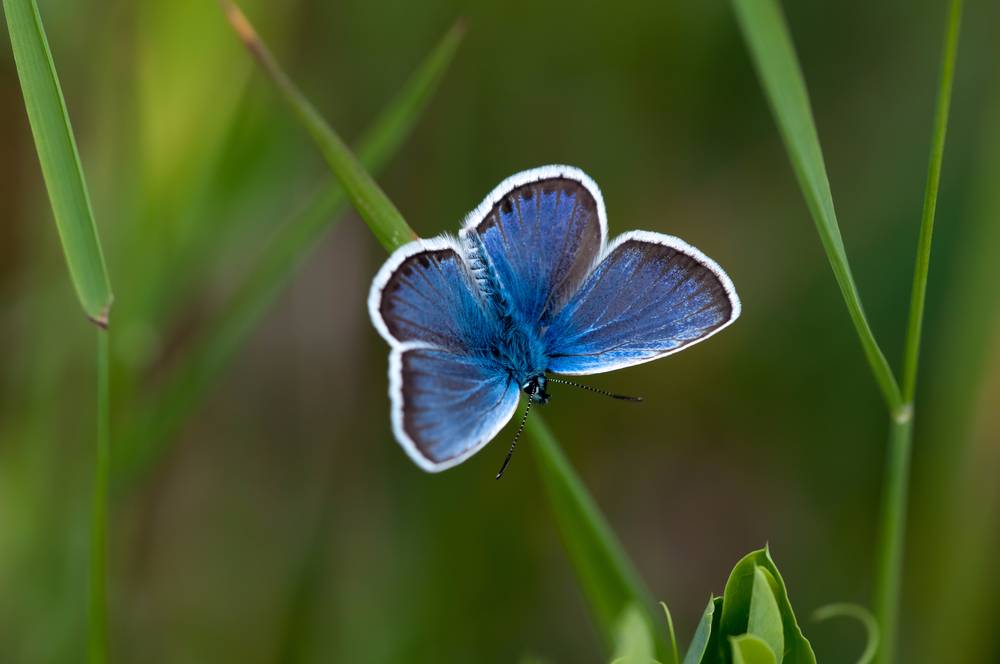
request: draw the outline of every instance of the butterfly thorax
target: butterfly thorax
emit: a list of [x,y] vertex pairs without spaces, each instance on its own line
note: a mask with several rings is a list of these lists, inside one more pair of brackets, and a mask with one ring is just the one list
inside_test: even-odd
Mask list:
[[515,308],[486,252],[478,235],[474,232],[468,232],[463,238],[469,257],[471,270],[484,307],[490,310],[489,320],[495,321],[494,329],[488,334],[487,351],[490,360],[495,362],[533,400],[539,403],[545,403],[549,396],[544,392],[545,372],[548,362],[540,332],[535,325],[527,323]]

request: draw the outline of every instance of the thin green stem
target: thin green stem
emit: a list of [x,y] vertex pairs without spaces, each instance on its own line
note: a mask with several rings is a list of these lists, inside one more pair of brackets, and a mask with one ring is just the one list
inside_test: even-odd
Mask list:
[[883,664],[894,662],[897,631],[904,545],[913,425],[912,410],[907,410],[892,419],[890,426],[877,551],[874,611],[881,629],[881,644],[877,661]]
[[935,113],[932,141],[913,282],[907,334],[905,344],[902,391],[904,402],[909,403],[914,399],[917,377],[920,345],[936,207],[952,91],[962,9],[962,0],[953,0],[950,10],[942,59],[941,75]]
[[91,664],[102,664],[108,660],[107,599],[109,475],[110,453],[109,420],[110,416],[109,399],[109,332],[105,329],[99,329],[97,343],[97,438],[92,512],[89,593],[89,625],[88,644],[89,660]]
[[952,0],[946,31],[927,179],[915,267],[904,355],[902,393],[904,401],[901,407],[893,411],[884,477],[875,584],[874,609],[883,634],[877,661],[883,664],[891,664],[895,659],[908,501],[908,488],[912,448],[913,424],[913,403],[916,387],[921,333],[923,320],[935,213],[951,97],[963,0]]

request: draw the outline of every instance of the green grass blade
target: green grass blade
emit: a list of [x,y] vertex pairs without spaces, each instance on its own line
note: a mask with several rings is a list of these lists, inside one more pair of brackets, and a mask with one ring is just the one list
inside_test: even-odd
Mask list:
[[617,538],[570,464],[541,416],[532,416],[525,430],[532,439],[531,449],[536,457],[542,478],[562,540],[590,605],[598,628],[610,652],[614,646],[619,617],[630,606],[642,607],[642,617],[654,639],[658,658],[664,662],[669,656],[670,649],[666,645],[651,611],[651,597]]
[[902,396],[906,403],[911,403],[915,395],[921,334],[926,294],[935,214],[951,99],[962,9],[962,0],[953,0],[950,9],[943,52],[931,147],[912,290],[903,366]]
[[2,0],[8,24],[10,39],[28,117],[48,194],[71,277],[80,302],[87,316],[100,326],[106,326],[112,295],[78,152],[65,103],[38,8],[34,0]]
[[783,15],[776,0],[732,0],[736,15],[773,113],[803,194],[873,374],[891,411],[896,411],[902,403],[899,387],[892,371],[874,336],[863,310],[860,296],[852,275],[836,216],[824,161],[805,85]]
[[[564,542],[586,592],[609,652],[613,650],[618,618],[628,605],[633,604],[647,608],[643,614],[653,634],[658,656],[663,657],[667,649],[651,612],[652,600],[613,533],[563,455],[557,443],[540,418],[536,417],[529,425],[528,432],[533,436],[542,474]],[[331,170],[347,191],[353,204],[384,247],[390,251],[416,236],[372,178],[366,173],[358,174],[357,169],[363,169],[336,134],[295,87],[273,59],[245,17],[230,3],[224,2],[230,22],[241,38],[275,83],[319,145],[331,166]]]
[[336,178],[341,182],[353,206],[385,249],[390,251],[416,238],[397,208],[377,184],[361,162],[280,67],[241,11],[228,0],[223,0],[222,4],[227,18],[240,39],[279,89],[283,97],[316,143]]
[[[101,328],[107,328],[112,295],[73,131],[38,8],[34,0],[2,0],[9,34],[27,112],[46,188],[75,290],[86,315]],[[97,350],[97,445],[92,509],[88,612],[88,659],[93,664],[105,663],[108,655],[107,600],[108,478],[110,450],[109,362],[108,334],[106,329],[99,329]]]
[[680,664],[681,660],[677,643],[674,625],[671,613],[666,603],[660,601],[660,605],[664,611],[668,638],[667,645],[668,649],[667,653],[667,657],[663,664]]
[[[140,404],[115,458],[115,483],[118,490],[123,489],[149,469],[161,455],[171,436],[199,405],[280,292],[286,287],[310,251],[346,207],[348,201],[343,190],[335,181],[298,216],[285,226],[274,241],[268,243],[264,254],[217,319],[193,345],[191,350],[165,379],[153,398]],[[359,149],[360,161],[375,172],[382,170],[408,137],[430,101],[456,53],[463,34],[462,25],[456,24],[426,57],[361,140]]]
[[97,361],[98,382],[97,391],[97,443],[94,488],[93,492],[89,598],[89,661],[93,664],[99,664],[108,661],[107,596],[108,549],[108,517],[110,461],[109,402],[109,344],[108,331],[101,328],[98,332]]

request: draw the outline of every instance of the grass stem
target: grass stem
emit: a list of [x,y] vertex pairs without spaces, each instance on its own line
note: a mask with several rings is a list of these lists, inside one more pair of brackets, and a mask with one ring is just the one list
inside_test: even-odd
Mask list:
[[880,664],[890,664],[895,661],[901,584],[904,555],[913,430],[913,401],[915,397],[921,335],[925,304],[934,222],[952,91],[962,9],[962,0],[952,0],[946,30],[928,170],[904,351],[902,391],[904,405],[893,412],[884,474],[881,516],[876,562],[874,610],[883,634],[877,660]]
[[107,599],[109,472],[110,461],[109,404],[109,332],[105,329],[98,329],[97,341],[97,437],[92,511],[89,589],[89,618],[88,643],[89,663],[94,664],[103,664],[108,661]]
[[951,4],[942,60],[941,75],[935,113],[932,142],[914,273],[907,333],[905,343],[902,390],[904,402],[911,403],[915,395],[921,335],[936,207],[952,91],[962,9],[962,0],[954,0]]
[[905,409],[891,420],[890,426],[881,512],[879,522],[874,610],[881,632],[881,642],[877,661],[886,664],[895,661],[895,635],[897,631],[902,572],[913,425],[913,409]]

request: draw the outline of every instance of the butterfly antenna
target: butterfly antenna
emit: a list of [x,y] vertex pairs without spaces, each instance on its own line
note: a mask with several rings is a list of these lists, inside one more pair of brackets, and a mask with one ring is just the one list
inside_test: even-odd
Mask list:
[[643,402],[642,396],[630,396],[613,393],[594,387],[566,380],[550,377],[546,377],[549,382],[566,385],[582,389],[616,399],[621,400],[635,402]]
[[529,400],[510,448],[495,478],[499,480],[503,475],[506,469],[509,464],[519,438],[524,428],[527,417],[533,402]]

